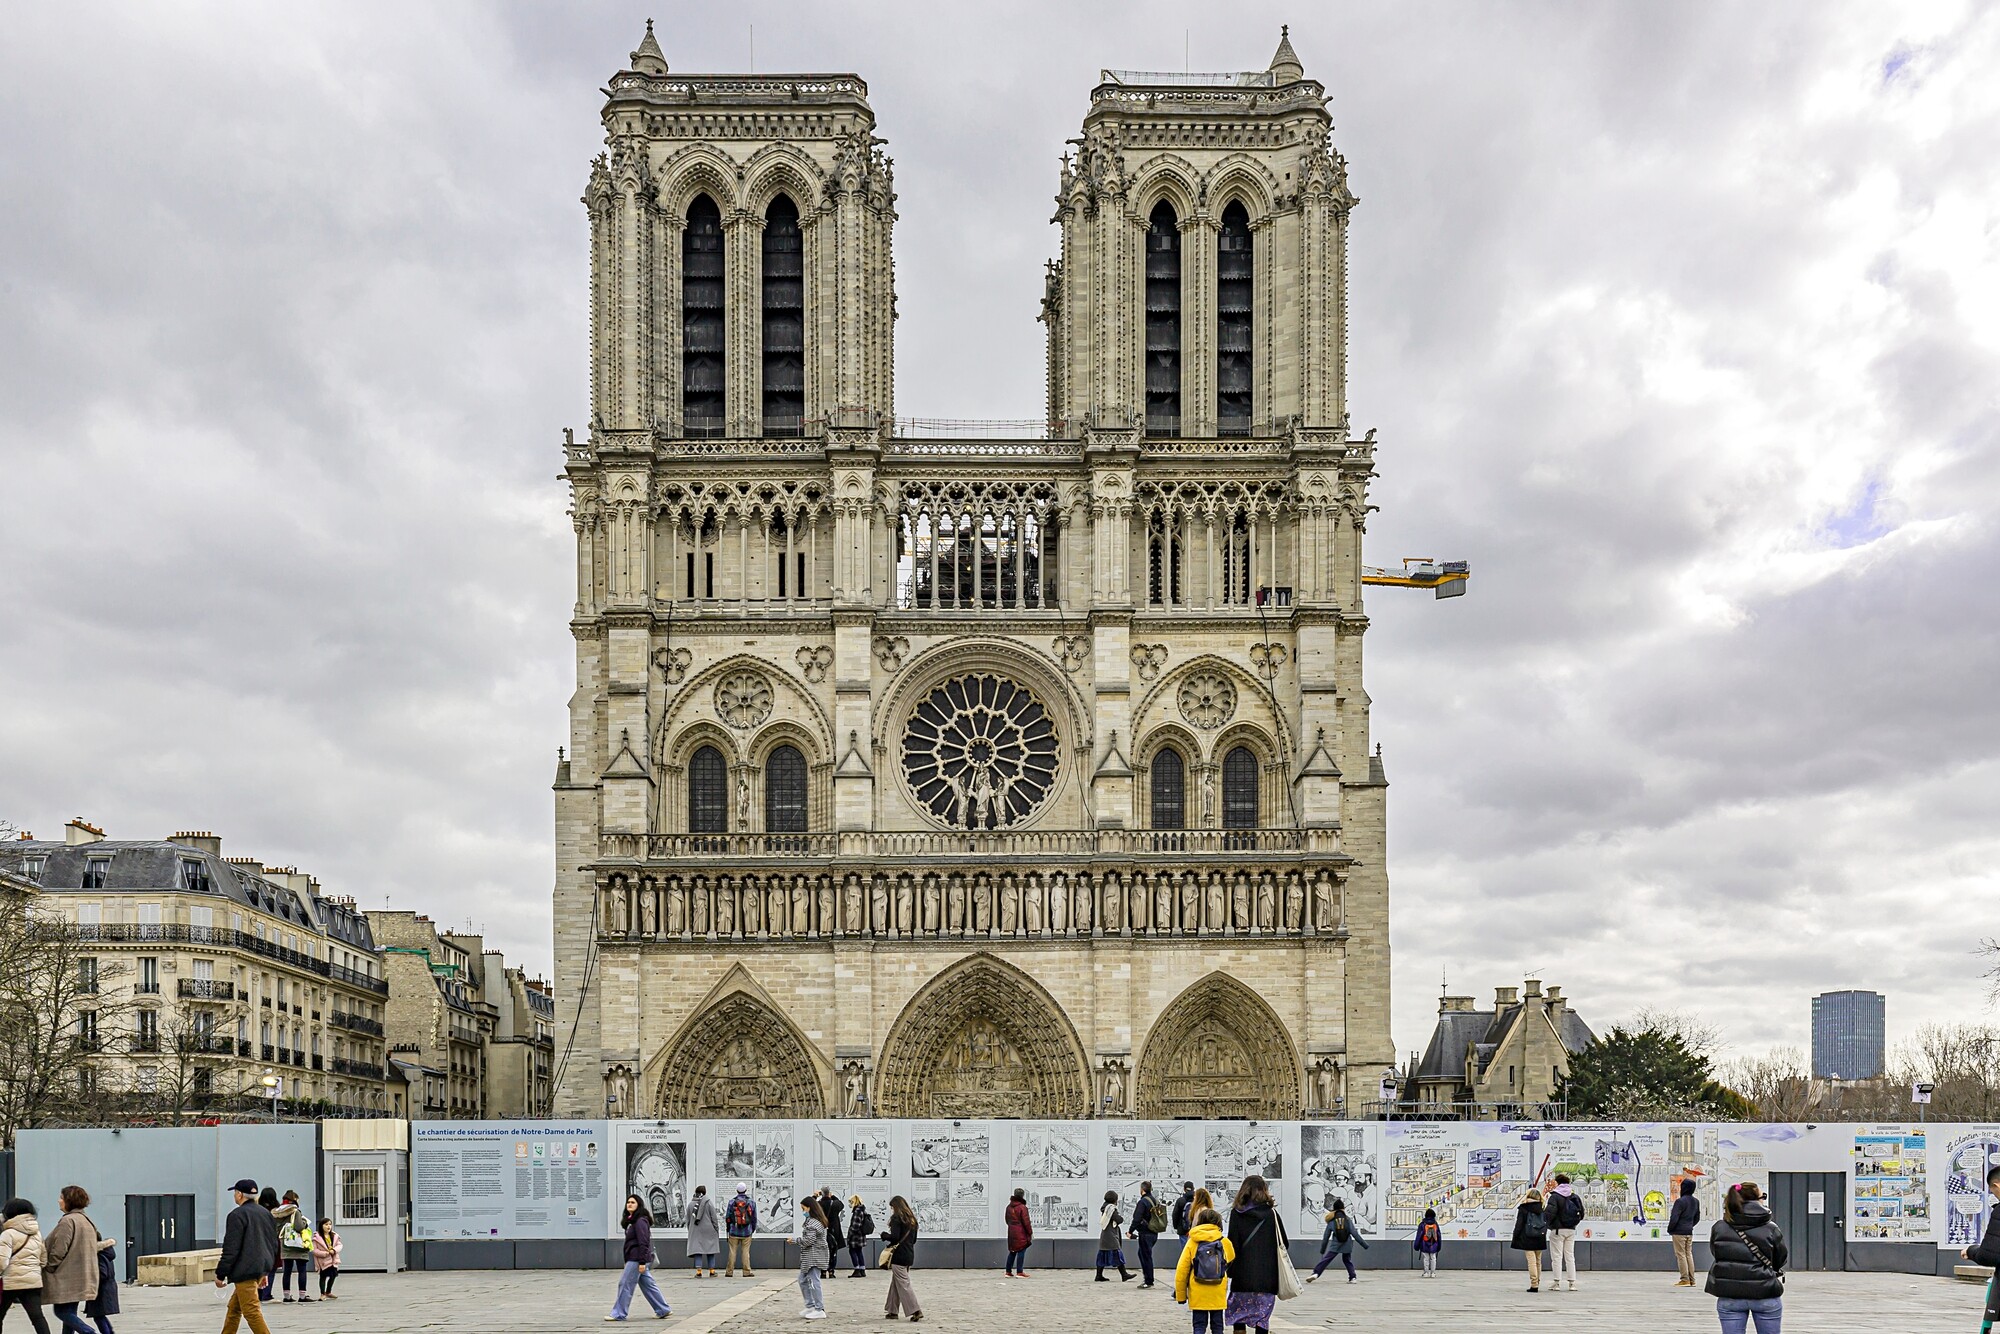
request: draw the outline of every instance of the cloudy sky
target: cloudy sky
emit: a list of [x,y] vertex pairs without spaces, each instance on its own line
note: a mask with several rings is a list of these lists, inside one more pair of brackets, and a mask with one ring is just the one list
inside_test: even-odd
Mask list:
[[1039,293],[1058,158],[1100,67],[1262,68],[1283,22],[1330,103],[1357,194],[1350,335],[1356,422],[1382,439],[1372,560],[1431,554],[1474,562],[1471,596],[1376,595],[1368,677],[1390,770],[1397,1042],[1422,1045],[1441,979],[1479,995],[1538,971],[1601,1026],[1646,1004],[1699,1009],[1738,1050],[1805,1040],[1812,991],[1862,986],[1887,992],[1892,1039],[1925,1022],[1987,1017],[1972,946],[2000,929],[2000,632],[2000,403],[2000,10],[1977,4],[985,4],[399,4],[10,6],[0,88],[0,814],[47,837],[78,814],[125,838],[213,828],[229,852],[312,868],[329,889],[473,924],[530,966],[547,966],[553,770],[570,684],[571,544],[556,442],[585,411],[585,165],[598,144],[599,90],[653,15],[675,69],[735,71],[756,69],[861,72],[897,163],[900,410],[907,415],[1032,417],[1042,401]]

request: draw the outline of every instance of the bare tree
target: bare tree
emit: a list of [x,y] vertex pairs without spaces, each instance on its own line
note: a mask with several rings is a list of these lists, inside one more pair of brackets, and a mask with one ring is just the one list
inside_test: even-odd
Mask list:
[[1719,1079],[1751,1102],[1761,1119],[1782,1122],[1827,1119],[1832,1111],[1826,1084],[1813,1079],[1804,1053],[1795,1047],[1778,1047],[1761,1057],[1742,1057],[1727,1063],[1720,1072]]
[[93,943],[77,925],[18,901],[0,902],[0,1144],[12,1145],[15,1132],[53,1123],[102,1120],[108,1098],[116,1093],[100,1076],[97,1054],[106,1042],[105,1034],[131,1005],[105,984],[115,979],[115,968],[98,969]]
[[1692,1054],[1703,1059],[1713,1059],[1721,1045],[1720,1033],[1715,1027],[1690,1012],[1648,1006],[1637,1012],[1626,1027],[1633,1032],[1651,1031],[1676,1039]]

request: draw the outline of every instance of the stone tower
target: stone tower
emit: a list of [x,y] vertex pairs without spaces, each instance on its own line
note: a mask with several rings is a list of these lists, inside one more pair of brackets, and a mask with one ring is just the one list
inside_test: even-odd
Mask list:
[[1352,204],[1323,101],[1285,39],[1267,70],[1210,76],[1105,72],[1060,181],[1061,259],[1049,267],[1047,426],[898,421],[893,414],[893,185],[861,79],[852,75],[674,75],[650,30],[607,91],[607,153],[591,169],[593,416],[588,438],[565,445],[578,546],[570,746],[557,778],[558,1113],[689,1116],[1290,1116],[1347,1106],[1390,1063],[1384,777],[1369,747],[1359,556],[1374,445],[1348,438],[1342,377],[1345,227]]

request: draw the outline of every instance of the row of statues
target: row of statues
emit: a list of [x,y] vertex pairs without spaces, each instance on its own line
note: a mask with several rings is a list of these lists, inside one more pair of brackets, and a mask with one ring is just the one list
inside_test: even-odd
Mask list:
[[654,875],[613,871],[602,880],[599,927],[604,935],[649,937],[945,936],[1198,935],[1326,935],[1341,928],[1340,882],[1334,869],[1320,868],[1079,872],[960,871]]

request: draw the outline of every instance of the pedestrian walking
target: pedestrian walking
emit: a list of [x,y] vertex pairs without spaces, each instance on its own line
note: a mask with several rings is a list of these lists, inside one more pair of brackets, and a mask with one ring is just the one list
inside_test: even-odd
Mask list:
[[[1988,1334],[2000,1320],[2000,1204],[1989,1208],[1988,1220],[1981,1240],[1975,1246],[1961,1251],[1962,1258],[1972,1263],[1996,1267],[1996,1273],[1987,1288],[1982,1334]],[[1994,1166],[1986,1174],[1987,1191],[2000,1201],[2000,1166]]]
[[757,1207],[746,1184],[739,1184],[725,1211],[728,1252],[725,1276],[734,1277],[739,1256],[741,1256],[745,1277],[755,1277],[751,1262],[752,1243],[757,1229]]
[[624,1234],[623,1249],[623,1265],[613,1305],[605,1320],[611,1322],[626,1321],[635,1288],[643,1294],[658,1319],[665,1319],[670,1313],[670,1307],[649,1269],[654,1261],[651,1213],[638,1195],[628,1195],[621,1219]]
[[1573,1193],[1568,1175],[1559,1173],[1554,1177],[1554,1185],[1544,1201],[1544,1213],[1548,1229],[1551,1291],[1559,1291],[1566,1275],[1569,1291],[1576,1291],[1575,1232],[1584,1215],[1583,1202]]
[[[232,1287],[221,1334],[235,1334],[240,1322],[247,1323],[254,1334],[271,1334],[261,1310],[260,1286],[268,1289],[269,1277],[279,1262],[280,1245],[275,1222],[268,1208],[263,1205],[255,1181],[247,1178],[237,1181],[231,1191],[236,1205],[226,1220],[224,1237],[216,1269],[216,1287]],[[264,1191],[275,1202],[275,1191]]]
[[845,1208],[844,1202],[827,1187],[820,1190],[820,1201],[827,1232],[828,1262],[823,1271],[823,1277],[830,1278],[846,1238],[843,1216]]
[[326,1217],[321,1219],[312,1244],[312,1260],[318,1279],[320,1300],[336,1300],[333,1287],[339,1273],[340,1260],[344,1242],[334,1229],[332,1218]]
[[1226,1229],[1235,1253],[1229,1267],[1230,1287],[1225,1314],[1226,1321],[1237,1334],[1249,1328],[1268,1334],[1279,1285],[1279,1254],[1287,1239],[1264,1176],[1253,1174],[1245,1177],[1236,1195]]
[[299,1290],[298,1302],[314,1301],[308,1277],[311,1267],[313,1234],[310,1217],[301,1204],[297,1190],[286,1190],[277,1209],[273,1209],[273,1218],[278,1227],[281,1247],[283,1303],[289,1303],[295,1300],[291,1294],[293,1278],[297,1278]]
[[1221,1217],[1223,1211],[1217,1207],[1210,1193],[1204,1186],[1196,1189],[1193,1193],[1190,1205],[1191,1217],[1198,1217],[1200,1211],[1214,1209]]
[[1442,1232],[1434,1208],[1427,1208],[1413,1238],[1413,1248],[1421,1257],[1424,1277],[1435,1277],[1442,1244]]
[[0,1327],[4,1327],[6,1312],[16,1306],[27,1310],[27,1319],[37,1334],[50,1334],[43,1311],[43,1266],[46,1259],[46,1250],[34,1205],[23,1198],[8,1199],[0,1210],[6,1216],[0,1222]]
[[722,1247],[723,1223],[720,1210],[704,1185],[696,1185],[690,1205],[686,1252],[692,1263],[693,1274],[698,1277],[715,1277],[714,1262]]
[[1173,1204],[1171,1212],[1171,1223],[1177,1235],[1185,1242],[1196,1223],[1194,1205],[1195,1189],[1192,1181],[1184,1181],[1182,1191]]
[[903,1196],[897,1195],[890,1199],[890,1223],[883,1235],[888,1243],[881,1262],[890,1268],[890,1282],[886,1299],[885,1316],[891,1319],[898,1318],[899,1311],[907,1312],[910,1321],[922,1320],[922,1310],[917,1301],[909,1275],[915,1261],[918,1223],[915,1213]]
[[79,1305],[96,1297],[98,1277],[97,1253],[101,1238],[85,1211],[90,1198],[83,1186],[71,1184],[60,1189],[61,1217],[45,1238],[42,1300],[51,1305],[65,1334],[95,1334],[78,1313]]
[[1120,1240],[1123,1215],[1118,1208],[1119,1194],[1115,1190],[1106,1192],[1099,1219],[1099,1248],[1097,1252],[1095,1282],[1109,1282],[1103,1270],[1108,1265],[1115,1265],[1120,1273],[1120,1282],[1129,1281],[1134,1275],[1127,1269]]
[[1130,1234],[1137,1241],[1143,1288],[1155,1287],[1154,1247],[1159,1235],[1167,1229],[1167,1210],[1153,1197],[1151,1181],[1141,1181],[1139,1200],[1135,1203]]
[[1189,1307],[1193,1320],[1193,1334],[1221,1334],[1227,1300],[1229,1265],[1235,1258],[1234,1246],[1223,1233],[1220,1216],[1212,1209],[1203,1209],[1189,1223],[1187,1237],[1177,1264],[1175,1283],[1175,1300]]
[[96,1334],[115,1334],[110,1317],[120,1313],[116,1260],[116,1238],[101,1238],[95,1260],[98,1272],[97,1294],[85,1304],[85,1313],[95,1326]]
[[1788,1247],[1755,1183],[1732,1186],[1724,1199],[1724,1216],[1714,1224],[1711,1233],[1711,1261],[1705,1291],[1717,1299],[1717,1310],[1722,1334],[1742,1334],[1754,1318],[1756,1334],[1780,1334],[1785,1267],[1788,1261]]
[[1529,1279],[1527,1292],[1539,1292],[1544,1253],[1546,1249],[1548,1232],[1542,1196],[1538,1190],[1530,1188],[1517,1209],[1511,1241],[1511,1248],[1524,1253]]
[[821,1277],[831,1266],[829,1235],[821,1195],[808,1195],[801,1200],[802,1221],[796,1241],[799,1251],[797,1282],[805,1304],[801,1314],[806,1319],[826,1319]]
[[849,1278],[861,1278],[866,1276],[865,1246],[874,1232],[874,1222],[861,1197],[857,1194],[850,1197],[846,1243],[853,1268]]
[[1668,1231],[1673,1247],[1679,1274],[1676,1286],[1694,1286],[1693,1234],[1701,1215],[1699,1201],[1695,1198],[1696,1180],[1691,1177],[1683,1177],[1678,1194],[1670,1212]]
[[[272,1301],[276,1282],[283,1265],[281,1248],[274,1256],[270,1271],[264,1278],[259,1288],[260,1303]],[[265,1186],[258,1196],[258,1205],[268,1213],[273,1214],[274,1227],[276,1220],[275,1211],[281,1206],[275,1187]]]
[[1324,1216],[1325,1224],[1320,1244],[1321,1253],[1307,1282],[1314,1282],[1337,1257],[1343,1263],[1350,1283],[1356,1280],[1356,1271],[1352,1258],[1353,1247],[1358,1244],[1367,1249],[1368,1245],[1360,1235],[1348,1213],[1343,1199],[1335,1198],[1331,1208]]
[[1033,1239],[1033,1226],[1031,1212],[1025,1200],[1025,1189],[1017,1187],[1013,1191],[1004,1213],[1006,1227],[1008,1252],[1005,1271],[1010,1276],[1026,1277],[1025,1254]]

